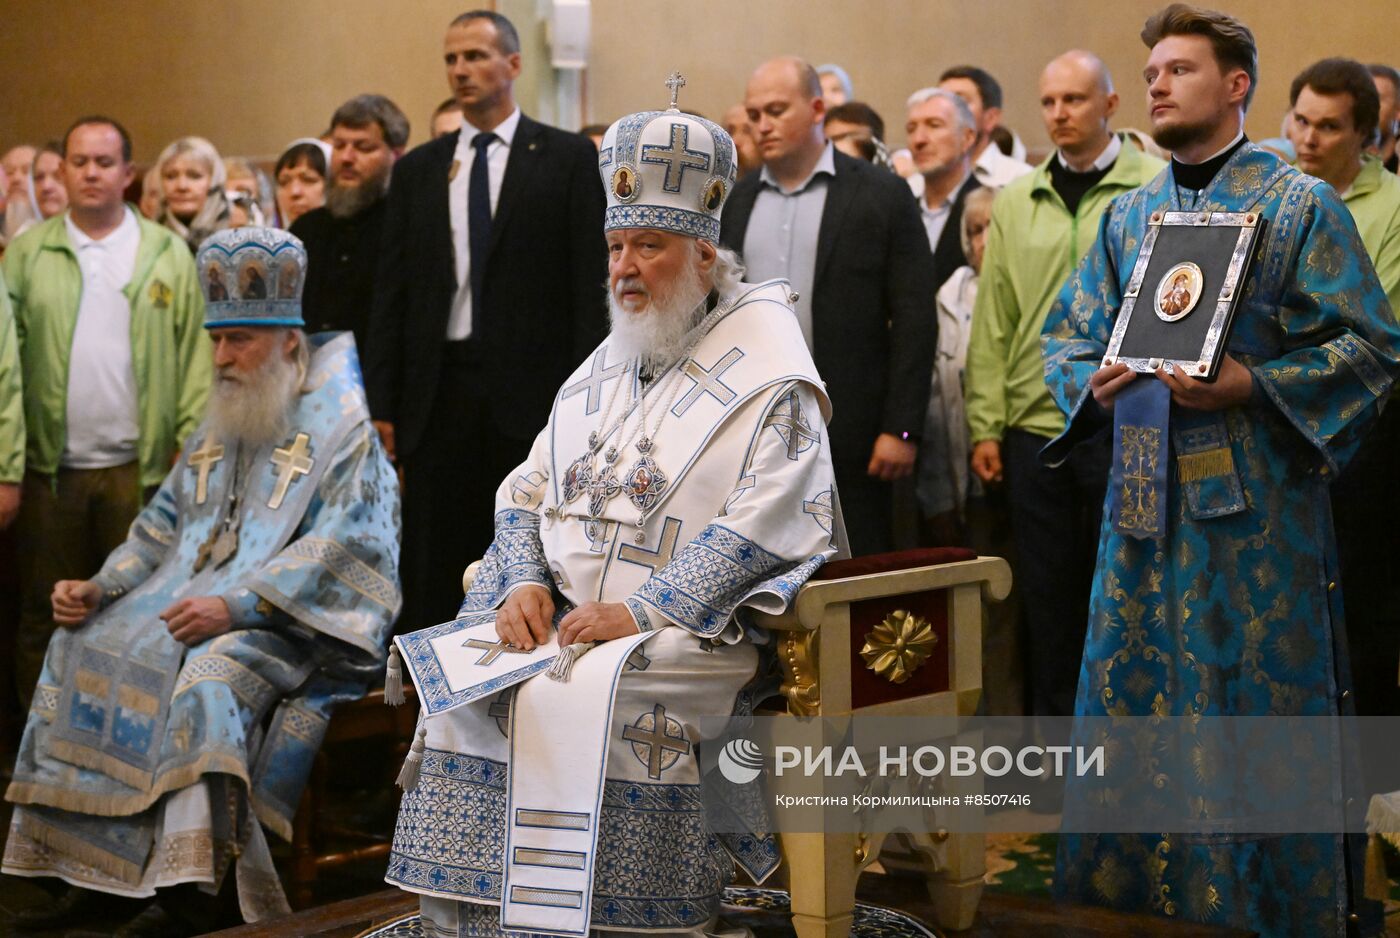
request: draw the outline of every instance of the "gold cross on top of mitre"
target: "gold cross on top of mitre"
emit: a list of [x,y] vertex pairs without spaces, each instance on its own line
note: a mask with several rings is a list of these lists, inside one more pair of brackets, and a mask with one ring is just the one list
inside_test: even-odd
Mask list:
[[667,79],[665,83],[671,91],[669,110],[679,110],[678,105],[678,97],[680,89],[686,85],[687,83],[683,75],[678,71],[674,71]]

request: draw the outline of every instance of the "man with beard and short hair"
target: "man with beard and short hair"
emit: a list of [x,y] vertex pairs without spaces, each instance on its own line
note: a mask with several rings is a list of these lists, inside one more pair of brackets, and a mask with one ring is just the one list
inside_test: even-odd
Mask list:
[[[1060,291],[1042,331],[1045,380],[1069,424],[1043,455],[1054,466],[1076,445],[1109,427],[1122,452],[1113,460],[1075,709],[1075,718],[1130,717],[1094,738],[1110,752],[1130,753],[1097,778],[1074,777],[1066,790],[1057,866],[1057,894],[1065,899],[1250,931],[1266,936],[1380,934],[1380,904],[1362,899],[1363,840],[1344,834],[1342,786],[1353,783],[1350,759],[1330,749],[1313,763],[1329,820],[1309,833],[1285,833],[1299,789],[1259,783],[1278,776],[1279,750],[1242,741],[1219,748],[1224,717],[1313,716],[1325,721],[1354,711],[1328,491],[1370,432],[1400,368],[1400,331],[1348,210],[1332,188],[1245,140],[1244,118],[1259,71],[1253,33],[1233,16],[1176,3],[1149,17],[1141,36],[1150,51],[1144,72],[1153,138],[1172,152],[1172,164],[1143,186],[1118,196],[1105,211],[1097,240]],[[1259,260],[1236,288],[1241,299],[1216,377],[1211,383],[1172,369],[1142,375],[1104,359],[1115,323],[1142,275],[1138,262],[1152,224],[1170,211],[1263,219]],[[1094,810],[1115,803],[1128,815],[1160,807],[1148,833],[1082,833],[1121,830]]]
[[[296,289],[278,289],[284,276],[300,283],[305,254],[295,237],[274,229],[247,227],[218,232],[201,245],[198,267],[226,270],[230,298],[207,303],[206,318],[217,376],[205,419],[126,538],[92,579],[59,581],[52,591],[53,616],[61,626],[50,643],[7,797],[15,806],[2,864],[4,874],[59,877],[73,887],[52,905],[20,912],[12,924],[28,929],[82,926],[112,935],[110,917],[133,899],[154,898],[117,935],[197,935],[221,926],[219,894],[251,921],[287,911],[262,827],[288,839],[303,786],[334,706],[359,697],[382,670],[385,640],[397,609],[397,481],[369,420],[353,344],[346,334],[306,337]],[[253,267],[271,273],[267,298],[240,298],[236,272]]]
[[33,219],[26,188],[33,162],[38,152],[37,148],[28,144],[22,144],[9,148],[0,159],[0,206],[0,248],[18,235],[20,228]]
[[[764,669],[758,646],[741,616],[748,607],[777,613],[832,553],[842,534],[826,434],[827,398],[792,312],[787,283],[744,284],[736,255],[717,246],[721,207],[736,172],[732,139],[717,125],[674,108],[624,116],[604,136],[599,171],[609,193],[606,217],[612,331],[564,383],[527,460],[503,479],[496,497],[496,538],[482,560],[458,620],[398,638],[389,677],[407,666],[427,713],[406,782],[387,880],[420,896],[426,932],[501,935],[501,928],[573,933],[659,930],[694,936],[712,930],[731,854],[759,882],[777,865],[776,846],[757,815],[750,833],[710,831],[696,749],[705,719],[744,711]],[[515,857],[545,852],[551,819],[571,816],[589,825],[567,848],[582,864],[507,862],[507,834]],[[471,649],[449,692],[425,648],[460,648],[465,637]],[[688,168],[660,156],[682,139]],[[631,744],[647,725],[666,738]],[[497,670],[476,667],[483,645]],[[544,892],[573,902],[528,903]],[[507,798],[531,810],[507,816]],[[549,666],[562,681],[531,677]]]
[[393,102],[383,96],[366,94],[351,99],[339,107],[331,119],[331,158],[324,205],[299,217],[290,230],[305,244],[308,257],[307,280],[303,293],[303,311],[309,331],[350,330],[363,356],[376,281],[376,263],[380,252],[386,197],[393,165],[406,146],[410,130],[407,118]]

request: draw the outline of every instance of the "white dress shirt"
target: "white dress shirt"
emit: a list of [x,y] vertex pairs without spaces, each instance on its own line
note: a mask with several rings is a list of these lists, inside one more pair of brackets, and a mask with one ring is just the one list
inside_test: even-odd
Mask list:
[[995,143],[989,142],[974,163],[973,174],[982,185],[994,189],[1000,189],[1021,176],[1032,172],[1033,167],[1026,163],[1003,154]]
[[[453,162],[454,169],[449,184],[449,208],[455,258],[455,269],[458,286],[447,329],[447,340],[467,339],[472,333],[472,294],[470,280],[470,250],[467,214],[470,175],[475,156],[472,140],[480,131],[468,122],[463,122]],[[489,192],[491,211],[494,219],[511,146],[521,115],[519,107],[491,131],[498,137],[488,145],[487,151]]]
[[808,177],[789,190],[784,190],[766,165],[761,171],[759,192],[756,197],[745,234],[742,255],[753,282],[778,278],[787,279],[796,297],[794,310],[809,350],[814,347],[812,296],[816,273],[818,239],[829,182],[835,173],[834,148],[829,142]]
[[69,358],[66,410],[66,438],[60,465],[67,468],[96,469],[122,465],[137,460],[139,435],[137,388],[131,346],[131,306],[123,290],[133,277],[141,230],[129,207],[118,227],[98,241],[83,233],[65,212],[66,231],[75,251],[82,276],[82,288]]

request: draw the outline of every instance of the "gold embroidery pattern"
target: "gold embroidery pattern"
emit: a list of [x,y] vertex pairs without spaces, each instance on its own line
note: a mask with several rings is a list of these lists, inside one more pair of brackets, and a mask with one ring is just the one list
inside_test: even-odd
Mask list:
[[343,545],[326,539],[306,537],[293,542],[286,550],[287,555],[317,562],[321,564],[334,576],[357,593],[386,608],[393,609],[398,600],[398,591],[392,582],[377,571],[357,558]]
[[225,683],[247,707],[260,712],[264,704],[272,699],[277,692],[273,685],[236,660],[221,655],[204,654],[187,663],[181,672],[175,692],[177,697],[194,685],[203,681],[214,681]]
[[282,727],[286,734],[302,741],[313,743],[319,742],[324,732],[326,721],[317,715],[297,707],[288,707],[283,710],[282,719]]
[[1125,531],[1157,532],[1160,528],[1159,511],[1160,494],[1153,481],[1161,454],[1162,437],[1160,428],[1150,427],[1122,426],[1121,431],[1121,454],[1124,484],[1121,495],[1119,525]]
[[158,849],[157,856],[163,855],[162,870],[168,877],[183,876],[213,875],[214,867],[213,859],[214,843],[211,833],[207,831],[188,831],[166,836]]

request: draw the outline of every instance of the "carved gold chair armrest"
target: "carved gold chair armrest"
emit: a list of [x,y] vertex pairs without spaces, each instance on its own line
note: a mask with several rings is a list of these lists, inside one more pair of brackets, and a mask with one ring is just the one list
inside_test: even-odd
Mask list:
[[782,615],[753,614],[753,624],[779,632],[778,650],[785,677],[783,691],[791,714],[801,716],[839,716],[853,713],[891,715],[954,715],[974,712],[981,690],[981,609],[985,602],[1005,599],[1012,581],[1008,564],[1000,558],[979,558],[972,551],[958,548],[931,548],[829,563],[801,589],[790,609]]
[[[1012,583],[1009,567],[1001,558],[980,558],[967,549],[937,548],[831,562],[800,590],[790,609],[780,616],[754,614],[753,623],[775,631],[788,715],[845,719],[853,715],[932,717],[973,715],[980,699],[983,603],[1005,599]],[[781,838],[791,891],[794,928],[800,938],[846,938],[852,920],[856,880],[864,868],[880,857],[888,873],[915,877],[926,885],[939,927],[958,929],[970,928],[980,896],[985,865],[983,836],[934,830],[924,834],[783,833]],[[770,788],[782,789],[783,779],[770,778]]]

